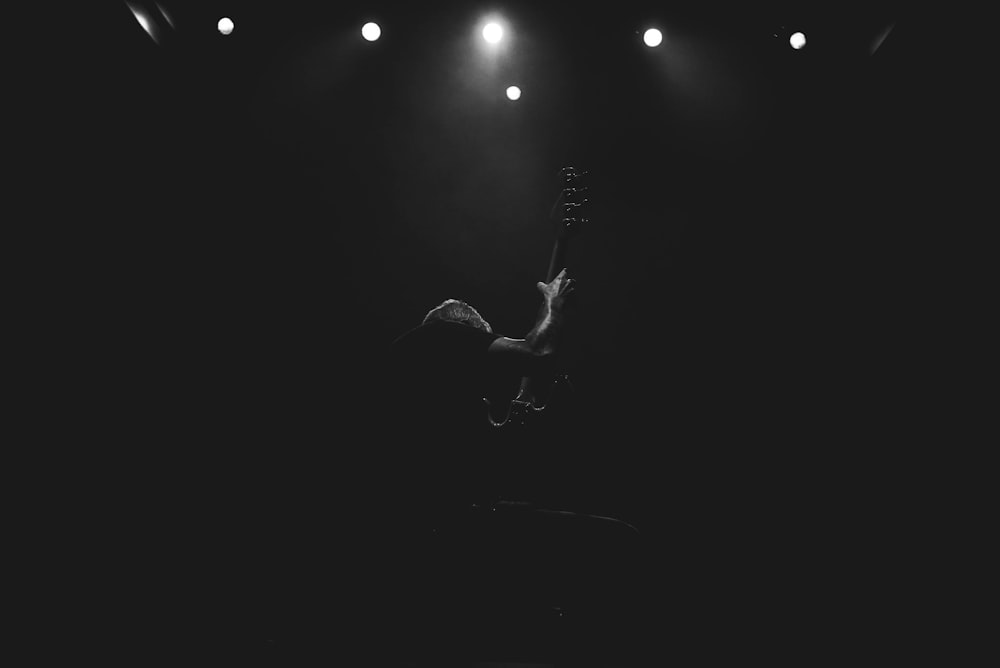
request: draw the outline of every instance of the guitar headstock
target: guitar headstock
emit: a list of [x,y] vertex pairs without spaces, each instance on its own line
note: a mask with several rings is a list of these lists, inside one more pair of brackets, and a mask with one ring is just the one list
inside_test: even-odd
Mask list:
[[560,236],[576,232],[589,221],[586,215],[589,203],[588,193],[589,193],[588,172],[571,166],[566,166],[559,171],[560,185],[560,191],[550,216],[558,226],[558,232]]

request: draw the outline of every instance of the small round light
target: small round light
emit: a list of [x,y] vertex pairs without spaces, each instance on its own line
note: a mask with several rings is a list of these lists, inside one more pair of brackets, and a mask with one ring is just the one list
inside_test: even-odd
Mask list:
[[493,43],[497,43],[502,39],[503,33],[502,27],[496,23],[489,23],[483,28],[482,35],[487,42]]
[[234,29],[234,24],[232,20],[227,17],[222,17],[218,22],[217,27],[220,33],[224,35],[228,35],[232,33]]
[[511,100],[518,100],[521,96],[521,91],[519,87],[512,85],[507,88],[506,91],[507,97]]
[[662,33],[658,29],[652,28],[645,31],[643,38],[644,41],[647,46],[652,47],[658,46],[662,41]]
[[798,50],[803,48],[806,43],[806,39],[805,35],[801,32],[795,32],[790,36],[789,41],[792,48]]
[[367,22],[362,28],[362,36],[368,41],[375,41],[380,37],[381,31],[380,26],[373,22]]

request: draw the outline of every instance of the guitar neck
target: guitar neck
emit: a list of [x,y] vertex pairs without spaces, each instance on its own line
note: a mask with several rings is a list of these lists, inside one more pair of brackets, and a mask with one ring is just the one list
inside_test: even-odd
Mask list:
[[565,265],[566,250],[567,246],[565,234],[560,234],[557,238],[551,255],[547,273],[546,272],[545,283],[551,282]]
[[[564,264],[567,246],[567,239],[566,235],[561,233],[556,239],[551,256],[545,282],[548,283],[552,281],[565,265]],[[521,379],[520,389],[518,399],[524,399],[531,396],[531,390],[534,380],[530,376],[526,376]],[[541,318],[545,309],[544,301],[539,307],[537,319]]]
[[[566,237],[565,233],[560,233],[556,239],[550,259],[547,272],[545,278],[545,283],[550,283],[564,266],[567,246]],[[544,311],[544,301],[540,306],[536,316],[536,320],[541,317]]]
[[[578,177],[574,170],[563,170],[564,180],[564,187],[561,191],[550,213],[550,219],[561,215],[561,225],[555,240],[545,278],[545,283],[551,283],[562,269],[566,266],[565,262],[567,251],[570,225],[579,222],[576,218],[567,217],[572,207],[580,206],[580,202],[571,201],[577,197],[579,190],[569,185]],[[522,378],[517,400],[531,401],[533,396],[532,384],[537,380],[527,376]],[[541,318],[545,309],[545,302],[540,305],[536,320]]]

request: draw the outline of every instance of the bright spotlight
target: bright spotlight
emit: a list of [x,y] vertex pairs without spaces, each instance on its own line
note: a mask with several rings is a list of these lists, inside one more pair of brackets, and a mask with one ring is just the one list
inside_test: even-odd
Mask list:
[[662,33],[658,29],[652,28],[645,31],[643,38],[645,44],[650,47],[658,46],[662,41]]
[[134,11],[134,16],[145,31],[152,36],[152,31],[150,23],[146,16],[138,11]]
[[380,37],[381,31],[379,25],[373,22],[367,22],[362,28],[362,36],[369,41],[375,41]]
[[490,22],[483,28],[482,35],[486,41],[492,43],[498,43],[501,39],[503,35],[503,31],[501,26],[494,22]]
[[798,50],[804,47],[806,43],[806,39],[805,35],[801,32],[795,32],[790,36],[789,41],[792,48]]
[[519,87],[511,85],[506,90],[507,97],[511,100],[518,100],[521,95],[521,91]]
[[222,17],[218,22],[217,27],[220,33],[224,35],[228,35],[232,33],[234,28],[234,24],[232,20],[227,17]]
[[128,2],[126,4],[132,12],[134,17],[145,32],[152,38],[155,43],[159,44],[162,29],[154,14],[134,3]]

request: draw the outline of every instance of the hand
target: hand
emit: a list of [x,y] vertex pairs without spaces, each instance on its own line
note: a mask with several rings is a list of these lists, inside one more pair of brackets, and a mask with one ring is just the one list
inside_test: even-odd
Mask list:
[[551,311],[561,311],[565,305],[567,298],[575,291],[575,280],[567,276],[567,269],[563,268],[550,283],[538,282],[536,286],[542,294]]

